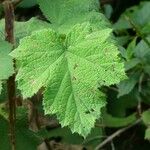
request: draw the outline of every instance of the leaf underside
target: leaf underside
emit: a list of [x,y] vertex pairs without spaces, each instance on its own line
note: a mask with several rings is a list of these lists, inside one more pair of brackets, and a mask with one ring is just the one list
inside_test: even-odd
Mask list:
[[100,109],[105,106],[105,95],[96,88],[103,86],[108,86],[119,82],[126,77],[124,71],[124,65],[120,61],[118,57],[118,50],[111,37],[111,29],[100,30],[89,23],[76,24],[69,33],[65,36],[57,33],[51,29],[45,29],[34,33],[30,36],[23,38],[20,42],[19,47],[10,54],[20,62],[20,67],[16,79],[18,82],[18,87],[21,91],[24,98],[30,97],[38,91],[41,87],[45,87],[43,105],[46,114],[56,114],[62,126],[69,126],[73,132],[77,132],[85,137],[89,134],[92,127],[94,127],[95,120],[100,117]]

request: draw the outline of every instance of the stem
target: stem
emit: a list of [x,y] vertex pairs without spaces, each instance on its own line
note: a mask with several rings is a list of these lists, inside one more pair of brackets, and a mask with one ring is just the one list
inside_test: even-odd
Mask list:
[[138,104],[137,107],[137,111],[139,116],[141,116],[142,112],[142,107],[141,102],[142,102],[141,98],[142,88],[142,84],[144,76],[144,75],[143,71],[142,73],[139,80],[138,87],[139,95],[137,95]]
[[132,124],[124,128],[117,130],[116,132],[111,135],[96,147],[95,150],[98,150],[108,143],[112,141],[113,139],[121,134],[134,126],[140,123],[141,121],[141,119],[139,119]]
[[[11,148],[12,150],[16,150],[16,146],[15,133],[15,122],[16,110],[15,97],[16,99],[15,86],[15,74],[10,77],[9,78],[7,82],[8,99],[9,107],[9,129],[10,135],[9,133],[10,138]],[[5,40],[14,45],[14,8],[12,2],[10,0],[6,0],[5,2],[4,0],[3,6],[4,4],[5,20]],[[14,63],[14,68],[15,66],[15,61]]]

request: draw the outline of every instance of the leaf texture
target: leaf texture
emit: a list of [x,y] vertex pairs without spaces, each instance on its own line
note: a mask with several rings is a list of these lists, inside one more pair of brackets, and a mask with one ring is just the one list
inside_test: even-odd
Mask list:
[[[19,42],[20,39],[26,36],[31,35],[32,32],[35,31],[40,30],[45,28],[49,28],[50,26],[50,24],[40,20],[34,17],[29,20],[25,22],[23,21],[15,21],[14,24],[14,28],[15,26],[14,30],[16,42]],[[1,30],[0,34],[1,32],[4,39],[5,38],[4,34],[5,28],[5,23],[4,19],[1,19],[0,22],[0,32]]]
[[76,24],[66,36],[57,34],[56,32],[51,29],[47,29],[36,32],[29,36],[22,39],[18,48],[11,53],[12,56],[18,60],[21,64],[16,78],[18,82],[18,87],[21,91],[24,98],[30,97],[42,87],[45,87],[44,98],[44,103],[43,101],[44,109],[46,114],[56,114],[62,126],[69,126],[73,132],[77,132],[85,137],[89,134],[92,127],[94,127],[95,120],[100,117],[100,109],[105,106],[105,95],[96,88],[103,86],[103,85],[108,86],[112,84],[118,83],[125,78],[124,66],[118,57],[118,50],[111,38],[111,29],[98,30],[89,23]]
[[53,23],[57,24],[61,24],[65,22],[69,19],[73,17],[74,18],[75,18],[82,14],[83,15],[91,11],[97,11],[99,7],[98,6],[98,1],[96,0],[81,0],[83,1],[77,0],[60,0],[62,1],[54,0],[38,0],[40,7],[46,17]]
[[8,79],[8,77],[12,75],[14,72],[13,67],[13,63],[11,55],[10,57],[9,54],[12,49],[12,45],[5,41],[1,40],[0,41],[0,81]]
[[74,25],[77,23],[81,23],[89,21],[89,22],[102,28],[106,28],[106,26],[110,26],[110,24],[106,19],[103,14],[99,13],[99,4],[98,0],[60,0],[62,1],[56,0],[38,0],[38,3],[43,13],[52,24],[51,28],[52,27],[56,30],[57,30],[61,33],[67,33],[72,27]]

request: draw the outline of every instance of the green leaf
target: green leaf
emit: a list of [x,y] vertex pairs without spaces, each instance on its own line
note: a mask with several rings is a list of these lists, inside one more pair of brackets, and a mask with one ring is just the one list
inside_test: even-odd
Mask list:
[[37,0],[22,0],[20,4],[19,3],[18,7],[27,8],[35,6],[37,4]]
[[145,25],[144,26],[141,30],[141,33],[145,35],[149,35],[150,33],[150,21]]
[[142,114],[142,119],[144,123],[144,124],[149,126],[150,124],[150,110],[146,110],[148,111],[144,111]]
[[110,19],[113,12],[113,9],[111,5],[110,4],[106,4],[102,7],[104,7],[104,13],[107,18]]
[[145,139],[150,140],[150,127],[148,127],[145,131]]
[[[25,108],[21,107],[20,107],[18,108],[17,109],[16,129],[16,149],[19,150],[27,150],[25,149],[32,150],[36,150],[38,145],[41,141],[40,141],[39,137],[36,136],[35,133],[30,130],[29,129],[28,125],[27,110]],[[8,120],[6,120],[1,117],[0,118],[0,149],[6,150],[10,150],[11,149],[9,136],[9,124]]]
[[134,50],[134,49],[136,46],[136,38],[137,40],[136,36],[128,45],[127,50],[126,48],[126,52],[127,60],[131,60],[133,56]]
[[81,0],[83,1],[77,0],[70,0],[72,1],[64,0],[60,0],[62,1],[56,0],[38,0],[38,5],[39,3],[40,7],[44,14],[52,23],[59,24],[59,25],[67,21],[71,18],[73,17],[74,18],[79,17],[79,15],[84,15],[90,11],[97,10],[98,10],[98,1],[96,0]]
[[145,25],[149,22],[150,14],[150,2],[146,1],[147,2],[141,2],[140,5],[136,6],[134,6],[128,9],[122,14],[117,23],[114,24],[114,29],[119,30],[127,29],[132,28],[132,25],[127,21],[126,16],[128,16],[134,23],[135,24],[141,27],[145,27],[143,26]]
[[10,56],[9,55],[9,54],[12,49],[12,45],[7,42],[0,39],[0,81],[8,79],[14,72],[13,65],[12,57]]
[[46,87],[44,94],[44,109],[46,114],[56,114],[62,126],[69,126],[73,132],[77,132],[85,137],[89,134],[92,127],[94,127],[95,120],[100,117],[100,109],[105,106],[105,97],[103,93],[97,90],[98,86],[108,86],[120,82],[120,80],[125,79],[124,65],[120,60],[118,56],[119,52],[110,35],[111,29],[98,30],[87,22],[82,24],[78,24],[74,26],[70,33],[65,36],[60,35],[50,29],[33,33],[32,35],[21,40],[18,48],[10,54],[17,59],[21,64],[16,78],[18,82],[18,87],[21,91],[24,98],[30,97],[42,87]]
[[110,115],[112,114],[104,113],[103,117],[103,121],[102,121],[105,126],[108,127],[118,127],[129,126],[127,125],[131,124],[136,121],[137,117],[136,119],[136,114],[132,114],[126,117],[117,117]]
[[127,44],[131,37],[128,35],[124,35],[126,36],[122,36],[118,37],[120,36],[116,37],[116,38],[118,42],[119,45],[124,46],[126,44]]
[[56,30],[57,30],[61,33],[67,33],[72,27],[74,25],[77,23],[81,23],[89,21],[90,22],[100,27],[105,28],[107,24],[109,27],[110,25],[110,24],[104,16],[103,14],[99,13],[99,4],[98,0],[60,0],[62,1],[56,0],[38,0],[39,6],[43,13],[52,24],[52,27]]
[[127,116],[128,115],[127,111],[128,113],[132,108],[136,108],[138,104],[137,97],[139,92],[135,87],[134,90],[133,90],[128,94],[121,97],[118,98],[120,99],[116,99],[117,95],[117,91],[115,94],[114,90],[112,93],[111,91],[111,95],[108,100],[107,108],[109,113],[113,115],[111,116],[122,118]]
[[145,131],[145,139],[150,140],[150,126],[149,128],[150,124],[150,110],[146,110],[148,111],[144,111],[142,114],[142,120],[147,127],[147,129]]
[[118,88],[118,97],[120,97],[124,95],[129,94],[135,86],[136,84],[139,80],[138,81],[139,77],[139,74],[134,74],[130,76],[130,78],[124,80],[119,83]]
[[[136,46],[134,50],[134,55],[138,58],[143,59],[146,55],[147,57],[149,52],[150,54],[150,48],[147,44],[147,42],[146,44],[144,40],[141,40]],[[150,41],[149,38],[148,40]]]
[[[45,28],[49,28],[50,26],[50,24],[45,22],[33,17],[34,18],[32,18],[29,20],[25,22],[24,21],[20,22],[21,21],[15,21],[14,26],[15,26],[14,30],[15,34],[15,38],[18,43],[20,39],[31,34],[34,31],[40,30]],[[1,34],[2,32],[4,36],[4,34],[5,22],[3,18],[1,21],[0,19],[0,28]]]
[[138,58],[132,58],[132,59],[126,62],[125,63],[125,70],[127,71],[133,68],[140,63],[141,63],[141,60]]

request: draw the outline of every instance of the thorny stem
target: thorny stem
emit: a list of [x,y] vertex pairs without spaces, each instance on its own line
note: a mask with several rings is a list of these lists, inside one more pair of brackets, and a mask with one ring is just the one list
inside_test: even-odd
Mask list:
[[[15,74],[10,77],[9,78],[7,82],[8,101],[9,105],[9,132],[11,133],[9,133],[11,145],[11,149],[14,150],[16,150],[16,146],[15,133],[15,122],[16,110],[15,97],[16,99],[15,88]],[[14,8],[12,2],[9,0],[7,0],[3,2],[5,15],[5,40],[7,41],[13,45],[14,45]],[[15,66],[15,61],[14,64]]]

